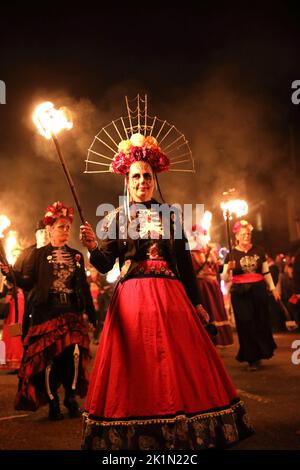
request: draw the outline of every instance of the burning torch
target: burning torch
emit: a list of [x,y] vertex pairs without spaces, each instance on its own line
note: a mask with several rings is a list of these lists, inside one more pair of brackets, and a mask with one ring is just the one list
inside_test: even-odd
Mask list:
[[[237,218],[244,216],[248,213],[248,205],[246,201],[239,199],[232,198],[225,201],[221,202],[221,209],[223,210],[223,214],[225,221],[226,225],[226,229],[227,239],[229,251],[229,259],[231,259],[232,249],[231,235],[230,228],[230,221],[234,213]],[[230,196],[231,193],[235,192],[235,189],[232,189],[227,192],[223,192],[223,196]]]
[[1,239],[4,238],[3,231],[7,229],[11,224],[11,223],[10,219],[6,216],[4,215],[0,215],[0,262],[6,265],[8,265],[8,262],[6,258],[6,254]]
[[61,130],[65,129],[70,130],[73,126],[70,110],[64,107],[55,110],[53,103],[49,102],[45,102],[38,105],[33,115],[33,120],[40,133],[48,140],[52,138],[61,164],[71,190],[82,224],[85,224],[85,221],[79,200],[70,173],[63,156],[58,142],[57,135]]
[[[0,215],[0,262],[8,266],[9,272],[13,285],[13,296],[15,308],[15,324],[9,325],[12,327],[9,331],[9,336],[17,336],[21,335],[21,326],[18,322],[19,315],[18,296],[18,290],[14,273],[12,268],[7,258],[6,252],[3,247],[2,243],[1,238],[3,238],[3,231],[9,227],[11,223],[9,219],[4,215]],[[7,248],[8,244],[6,247]]]

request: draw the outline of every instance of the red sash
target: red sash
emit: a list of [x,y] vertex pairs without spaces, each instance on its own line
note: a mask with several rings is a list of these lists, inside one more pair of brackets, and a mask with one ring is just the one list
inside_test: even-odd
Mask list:
[[264,276],[262,274],[256,273],[246,273],[248,274],[234,275],[232,280],[233,284],[246,283],[251,283],[258,282],[264,280]]

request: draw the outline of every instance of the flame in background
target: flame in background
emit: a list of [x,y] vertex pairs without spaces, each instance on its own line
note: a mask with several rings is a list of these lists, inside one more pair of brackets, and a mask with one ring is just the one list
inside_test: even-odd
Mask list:
[[212,212],[211,212],[207,210],[204,213],[201,223],[201,227],[206,231],[206,234],[204,235],[206,243],[208,243],[211,239],[210,232],[212,221]]
[[61,130],[65,129],[70,130],[73,126],[72,118],[71,113],[67,108],[63,107],[59,108],[58,110],[54,108],[53,102],[44,102],[37,106],[33,115],[33,121],[41,134],[47,139],[51,139],[52,135],[57,135]]
[[3,238],[3,231],[8,228],[11,224],[11,223],[10,219],[6,216],[4,215],[0,215],[0,237]]
[[8,263],[12,265],[14,264],[16,260],[20,253],[21,249],[17,239],[17,232],[15,231],[10,230],[7,237],[6,236],[5,245],[5,250]]
[[232,199],[221,203],[221,208],[223,212],[224,217],[225,219],[228,211],[231,217],[233,213],[237,216],[235,217],[241,217],[247,214],[248,212],[248,205],[246,201],[239,199]]

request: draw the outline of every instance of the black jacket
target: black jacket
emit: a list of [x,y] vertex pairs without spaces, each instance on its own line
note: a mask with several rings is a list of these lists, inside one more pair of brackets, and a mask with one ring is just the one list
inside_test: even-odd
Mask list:
[[[17,285],[25,291],[29,291],[28,300],[28,315],[31,314],[31,324],[38,324],[48,320],[48,308],[47,303],[49,294],[53,281],[53,272],[52,267],[47,258],[52,251],[52,246],[49,244],[40,248],[34,248],[31,253],[24,262],[21,271],[14,269]],[[85,312],[88,316],[91,323],[95,324],[95,312],[89,286],[86,277],[83,255],[77,250],[66,246],[72,256],[79,255],[80,259],[79,263],[80,267],[75,262],[75,276],[74,289],[77,299],[77,307],[76,311],[81,312]]]
[[[95,268],[102,273],[105,273],[112,269],[117,258],[119,258],[119,265],[121,270],[126,261],[130,260],[130,266],[125,275],[121,277],[120,282],[123,282],[131,276],[133,270],[138,265],[140,261],[146,259],[145,254],[145,246],[149,241],[137,239],[137,240],[127,237],[126,239],[116,238],[117,239],[107,238],[100,241],[99,247],[91,252],[90,261]],[[189,249],[187,249],[187,239],[182,229],[182,239],[175,239],[173,235],[174,231],[173,222],[171,219],[171,235],[170,240],[160,240],[161,244],[168,247],[165,250],[164,258],[168,263],[171,269],[183,284],[187,294],[194,306],[201,303],[200,295]],[[116,233],[119,234],[119,209],[108,215],[109,223],[116,223]],[[154,199],[148,203],[142,203],[149,206],[151,203],[158,204]]]

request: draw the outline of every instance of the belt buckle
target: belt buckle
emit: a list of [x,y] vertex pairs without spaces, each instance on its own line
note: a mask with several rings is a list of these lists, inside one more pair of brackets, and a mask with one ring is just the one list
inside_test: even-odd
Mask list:
[[67,294],[63,292],[59,294],[60,296],[60,303],[65,304],[67,304],[68,303],[67,298]]

